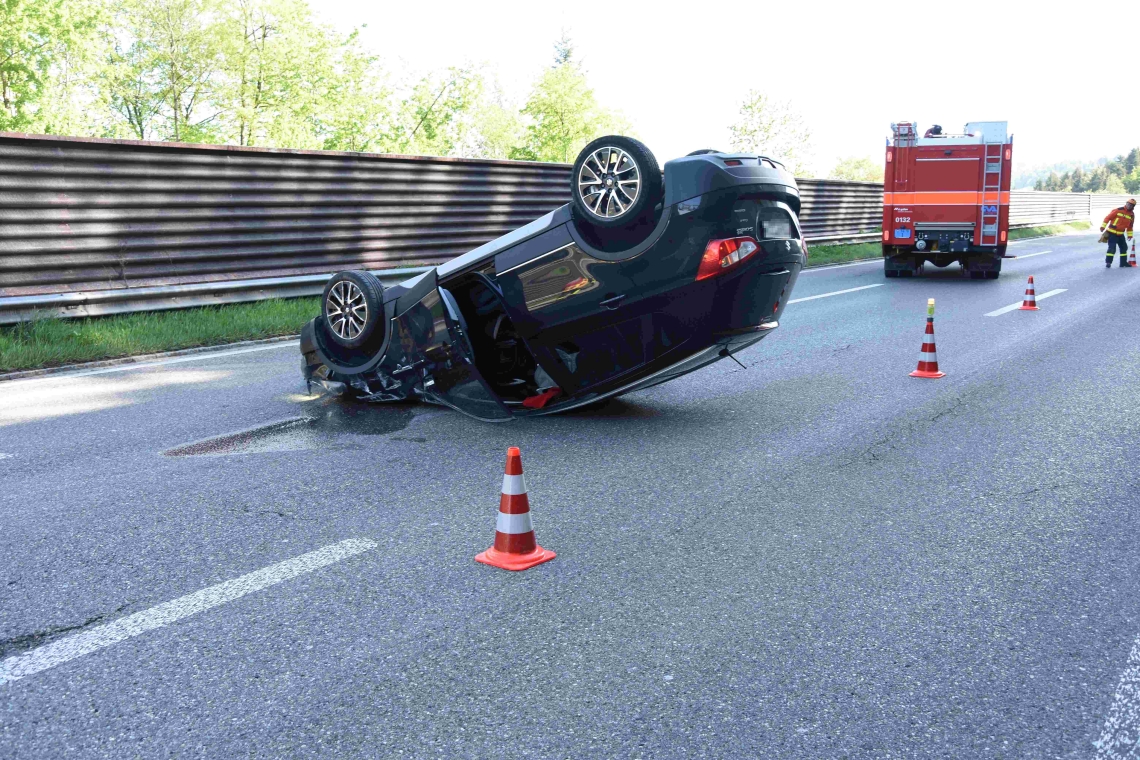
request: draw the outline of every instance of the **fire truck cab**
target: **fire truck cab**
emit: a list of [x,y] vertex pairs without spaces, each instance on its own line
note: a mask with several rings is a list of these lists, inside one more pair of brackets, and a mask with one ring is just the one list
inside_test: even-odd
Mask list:
[[883,207],[883,251],[886,277],[909,276],[922,272],[925,262],[941,268],[958,261],[972,279],[998,278],[1007,243],[1011,174],[1012,136],[1007,134],[1007,122],[969,122],[962,134],[939,134],[919,138],[915,122],[892,123],[893,139],[887,141]]

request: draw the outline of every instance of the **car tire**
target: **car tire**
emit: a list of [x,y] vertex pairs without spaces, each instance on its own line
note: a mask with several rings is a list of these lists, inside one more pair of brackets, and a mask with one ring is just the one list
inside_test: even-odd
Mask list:
[[642,142],[628,137],[613,135],[599,138],[591,142],[581,151],[574,164],[571,179],[572,202],[575,218],[597,228],[606,229],[629,227],[650,217],[663,195],[661,170],[651,151]]
[[383,286],[375,276],[365,271],[342,271],[333,275],[325,286],[322,297],[322,314],[326,333],[333,342],[342,347],[352,349],[361,347],[376,335],[377,329],[383,330]]

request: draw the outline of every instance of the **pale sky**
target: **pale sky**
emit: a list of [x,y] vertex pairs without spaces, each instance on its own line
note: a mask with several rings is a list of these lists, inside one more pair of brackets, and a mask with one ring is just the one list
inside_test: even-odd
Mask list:
[[554,41],[566,30],[602,104],[622,111],[661,162],[701,147],[728,149],[728,128],[750,88],[793,102],[813,130],[816,172],[825,173],[840,156],[880,157],[891,121],[917,120],[923,130],[934,122],[956,132],[968,121],[1007,120],[1014,136],[1015,164],[1022,166],[1119,154],[1140,144],[1140,126],[1135,59],[1138,13],[1134,5],[1118,2],[1047,3],[959,2],[733,2],[710,0],[683,2],[500,2],[309,0],[319,15],[343,30],[366,24],[361,37],[394,70],[423,71],[468,63],[484,63],[512,100],[521,105],[533,80],[552,61]]

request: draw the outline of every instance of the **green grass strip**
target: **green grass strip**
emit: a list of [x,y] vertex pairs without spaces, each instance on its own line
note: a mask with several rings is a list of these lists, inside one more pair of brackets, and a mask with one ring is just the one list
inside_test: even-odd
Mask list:
[[809,245],[808,266],[813,267],[878,257],[882,257],[882,246],[879,241],[858,243],[821,245]]
[[1067,223],[1021,228],[1009,230],[1009,240],[1015,240],[1029,238],[1061,235],[1090,230],[1092,225],[1087,220]]
[[149,312],[76,319],[41,319],[0,328],[0,372],[34,369],[143,354],[269,338],[298,333],[303,324],[319,313],[319,298],[275,299],[256,302],[157,312]]

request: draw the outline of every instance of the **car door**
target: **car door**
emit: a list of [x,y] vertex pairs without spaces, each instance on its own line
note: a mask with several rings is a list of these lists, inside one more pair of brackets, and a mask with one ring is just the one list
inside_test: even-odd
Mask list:
[[512,418],[511,413],[492,390],[476,367],[465,321],[453,297],[446,289],[436,286],[427,291],[425,295],[396,317],[396,330],[402,349],[405,365],[395,370],[417,373],[419,386],[425,400],[448,406],[483,421],[502,421]]
[[631,276],[629,260],[611,261],[592,255],[575,243],[563,225],[497,257],[497,282],[516,328],[543,368],[565,392],[572,393],[592,386],[635,368],[646,362],[645,333]]

